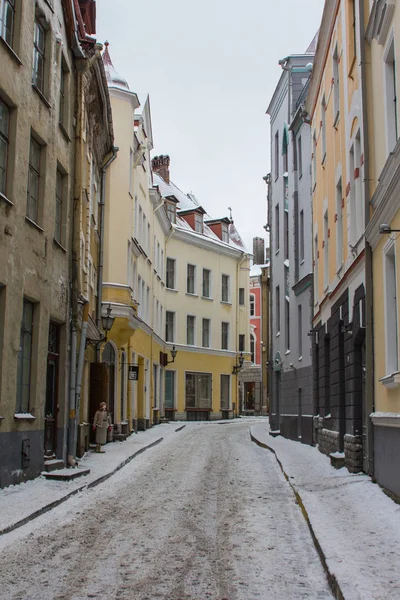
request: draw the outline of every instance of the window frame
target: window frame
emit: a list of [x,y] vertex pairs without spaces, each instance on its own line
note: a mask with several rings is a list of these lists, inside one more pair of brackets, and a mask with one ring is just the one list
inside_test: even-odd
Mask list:
[[175,317],[176,313],[173,311],[166,311],[165,314],[165,341],[168,342],[175,342]]
[[255,294],[251,293],[249,295],[249,303],[250,317],[255,316],[256,312],[255,310],[256,306],[256,299]]
[[240,286],[238,296],[238,300],[239,306],[245,306],[245,288],[241,287]]
[[[43,152],[43,145],[31,134],[29,151],[28,174],[26,215],[28,219],[37,224],[39,224],[39,212],[41,196],[42,172]],[[38,152],[38,160],[37,164],[32,164],[32,149],[36,149]],[[37,182],[34,186],[36,188],[35,192],[37,197],[33,199],[32,190],[31,178]],[[32,197],[35,204],[35,210],[31,213],[31,209]]]
[[[175,290],[176,288],[176,259],[169,257],[167,257],[166,274],[166,288],[168,289]],[[172,284],[174,285],[170,286],[172,277]],[[171,267],[172,264],[172,269]]]
[[187,270],[186,289],[186,293],[190,295],[196,295],[196,265],[190,264],[192,263],[187,263]]
[[[209,269],[203,268],[202,273],[202,296],[205,298],[211,298],[211,270]],[[208,287],[208,293],[205,293],[205,287],[207,287]],[[208,273],[208,280],[207,278],[205,279],[205,274]],[[205,280],[206,282],[207,286],[205,284]]]
[[[36,16],[34,23],[33,55],[32,72],[32,85],[37,90],[45,97],[46,95],[46,67],[47,69],[46,60],[46,40],[47,32],[45,26],[41,23],[39,18]],[[40,43],[41,36],[42,38],[42,46]],[[39,71],[41,71],[40,75],[39,79]]]
[[229,350],[229,333],[230,335],[229,326],[229,322],[223,321],[221,323],[221,349],[224,350]]
[[189,346],[195,346],[196,340],[196,317],[193,315],[188,314],[190,315],[187,315],[186,324],[186,344]]
[[[396,264],[396,247],[395,240],[390,240],[384,248],[383,255],[384,293],[385,315],[385,359],[386,377],[398,372],[399,368],[398,313],[397,265]],[[393,303],[395,307],[393,311]]]
[[[16,395],[16,413],[29,413],[30,409],[32,393],[31,387],[32,373],[33,338],[34,334],[35,312],[35,303],[25,298],[24,297],[20,329],[20,347],[17,359],[17,372]],[[30,327],[28,328],[26,324],[26,308],[29,304],[31,311]],[[24,400],[24,389],[27,390],[27,398]],[[27,360],[29,364],[23,362]],[[26,378],[26,369],[28,370]]]
[[4,155],[4,165],[2,168],[1,161],[1,154],[0,157],[0,173],[3,169],[4,177],[4,183],[1,187],[1,176],[0,179],[0,194],[6,197],[7,196],[8,176],[9,155],[10,149],[10,129],[11,109],[4,100],[0,96],[0,105],[4,106],[6,110],[5,111],[7,118],[6,126],[2,129],[1,124],[3,119],[0,120],[0,149],[3,141],[5,150]]
[[[210,348],[211,346],[211,319],[207,318],[202,318],[202,347],[205,348]],[[205,327],[206,322],[207,323],[207,327]]]
[[230,303],[230,276],[226,274],[222,274],[221,277],[221,302],[228,303]]
[[[230,403],[231,391],[231,375],[220,373],[220,411],[226,411],[230,410],[231,402]],[[226,393],[226,397],[224,397],[225,395]]]
[[[12,49],[14,49],[15,35],[16,9],[16,0],[0,0],[0,36],[7,45]],[[6,25],[6,20],[5,16],[7,7],[9,10],[9,14],[12,14],[12,19],[11,30],[8,29]],[[4,34],[5,31],[10,31],[10,40]]]

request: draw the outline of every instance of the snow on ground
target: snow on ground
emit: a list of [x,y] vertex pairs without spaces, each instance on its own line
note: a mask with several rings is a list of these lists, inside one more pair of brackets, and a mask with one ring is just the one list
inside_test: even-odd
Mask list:
[[65,496],[93,482],[97,479],[111,472],[122,462],[138,451],[164,437],[173,434],[180,425],[175,423],[159,425],[138,434],[133,434],[123,442],[116,442],[105,445],[105,454],[97,454],[89,451],[79,462],[79,468],[90,469],[90,474],[68,482],[64,481],[48,480],[41,476],[34,480],[0,489],[0,532],[15,523],[24,519],[44,506],[61,499]]
[[0,586],[3,598],[13,600],[82,600],[89,597],[99,600],[251,600],[329,600],[332,596],[305,521],[292,493],[273,456],[250,441],[248,423],[242,422],[222,426],[215,424],[191,424],[139,456],[98,487],[84,490],[60,506],[9,534],[0,537]]
[[329,458],[318,451],[318,449],[279,437],[273,437],[268,434],[268,424],[251,425],[251,432],[260,441],[265,443],[275,451],[291,483],[299,493],[309,516],[312,526],[326,557],[329,569],[336,576],[346,600],[384,600],[400,598],[400,506],[390,499],[370,477],[363,474],[351,474],[344,468],[337,470],[331,466]]

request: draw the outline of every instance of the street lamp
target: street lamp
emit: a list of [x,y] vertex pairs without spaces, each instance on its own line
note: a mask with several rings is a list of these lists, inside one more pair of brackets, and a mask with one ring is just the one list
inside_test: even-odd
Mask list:
[[113,325],[115,318],[115,317],[110,315],[112,310],[110,302],[106,310],[106,315],[102,315],[101,317],[102,323],[102,327],[105,332],[105,336],[103,341],[107,341],[107,337],[108,331],[110,331]]
[[239,356],[238,358],[237,356],[237,364],[233,366],[233,369],[232,374],[237,374],[242,367],[244,361],[243,352],[241,352]]
[[167,364],[173,363],[177,354],[177,351],[174,344],[171,350],[171,352],[172,360],[167,360]]

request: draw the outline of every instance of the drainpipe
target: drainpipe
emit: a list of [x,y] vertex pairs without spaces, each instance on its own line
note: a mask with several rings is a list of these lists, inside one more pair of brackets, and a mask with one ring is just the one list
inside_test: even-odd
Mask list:
[[[238,416],[239,412],[240,388],[239,376],[239,372],[237,372],[236,377],[237,384],[236,389],[237,394],[236,399],[236,415],[233,416]],[[239,304],[236,298],[236,342],[235,344],[236,354],[238,353],[237,344],[238,339],[239,323]],[[237,264],[237,285],[239,282],[239,274],[241,265],[244,261],[248,255],[243,253],[243,256]],[[235,361],[236,364],[236,358]]]
[[[374,470],[374,451],[373,428],[370,415],[374,410],[374,348],[373,325],[373,295],[372,248],[365,239],[365,293],[366,345],[365,404],[363,418],[363,432],[365,432],[365,442],[363,466],[364,471],[373,476]],[[366,55],[364,29],[364,0],[359,0],[359,22],[361,79],[362,93],[362,111],[364,146],[364,192],[365,214],[365,229],[370,219],[370,196],[369,183],[370,179],[369,164],[370,157],[369,152],[368,119],[366,75]]]
[[[104,213],[105,205],[105,189],[106,171],[113,161],[116,159],[119,148],[113,145],[112,151],[112,155],[104,164],[101,170],[101,182],[100,205],[100,232],[99,247],[98,270],[97,293],[96,320],[98,329],[101,325],[101,316],[102,294],[103,272],[104,248],[104,225],[105,217]],[[99,362],[100,358],[100,346],[97,344],[96,351],[96,361]]]
[[73,202],[73,207],[71,269],[71,338],[70,361],[69,406],[68,440],[67,453],[67,463],[71,466],[75,466],[75,448],[74,444],[75,432],[76,407],[75,403],[76,399],[76,378],[77,358],[76,354],[77,346],[78,318],[78,309],[79,291],[81,287],[80,274],[80,264],[79,260],[80,252],[80,219],[81,205],[82,183],[81,177],[82,173],[82,131],[83,93],[82,78],[84,67],[84,61],[78,61],[76,93],[77,105],[75,147],[75,163],[74,167],[75,175],[75,182]]
[[80,414],[80,404],[82,381],[87,334],[89,311],[89,302],[86,301],[83,307],[82,324],[80,342],[78,364],[76,374],[75,397],[75,415],[73,431],[74,435],[72,441],[72,448],[76,449],[78,425]]

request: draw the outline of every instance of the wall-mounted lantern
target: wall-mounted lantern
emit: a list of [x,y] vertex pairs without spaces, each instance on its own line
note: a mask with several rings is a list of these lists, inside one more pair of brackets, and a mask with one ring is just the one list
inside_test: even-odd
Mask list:
[[102,323],[102,327],[105,332],[105,336],[103,340],[101,341],[107,341],[107,337],[108,331],[110,331],[113,325],[115,318],[115,317],[110,315],[112,310],[110,302],[106,310],[106,315],[101,316]]
[[233,366],[232,374],[238,374],[238,373],[242,367],[244,361],[243,352],[241,352],[239,356],[237,358],[237,364]]

